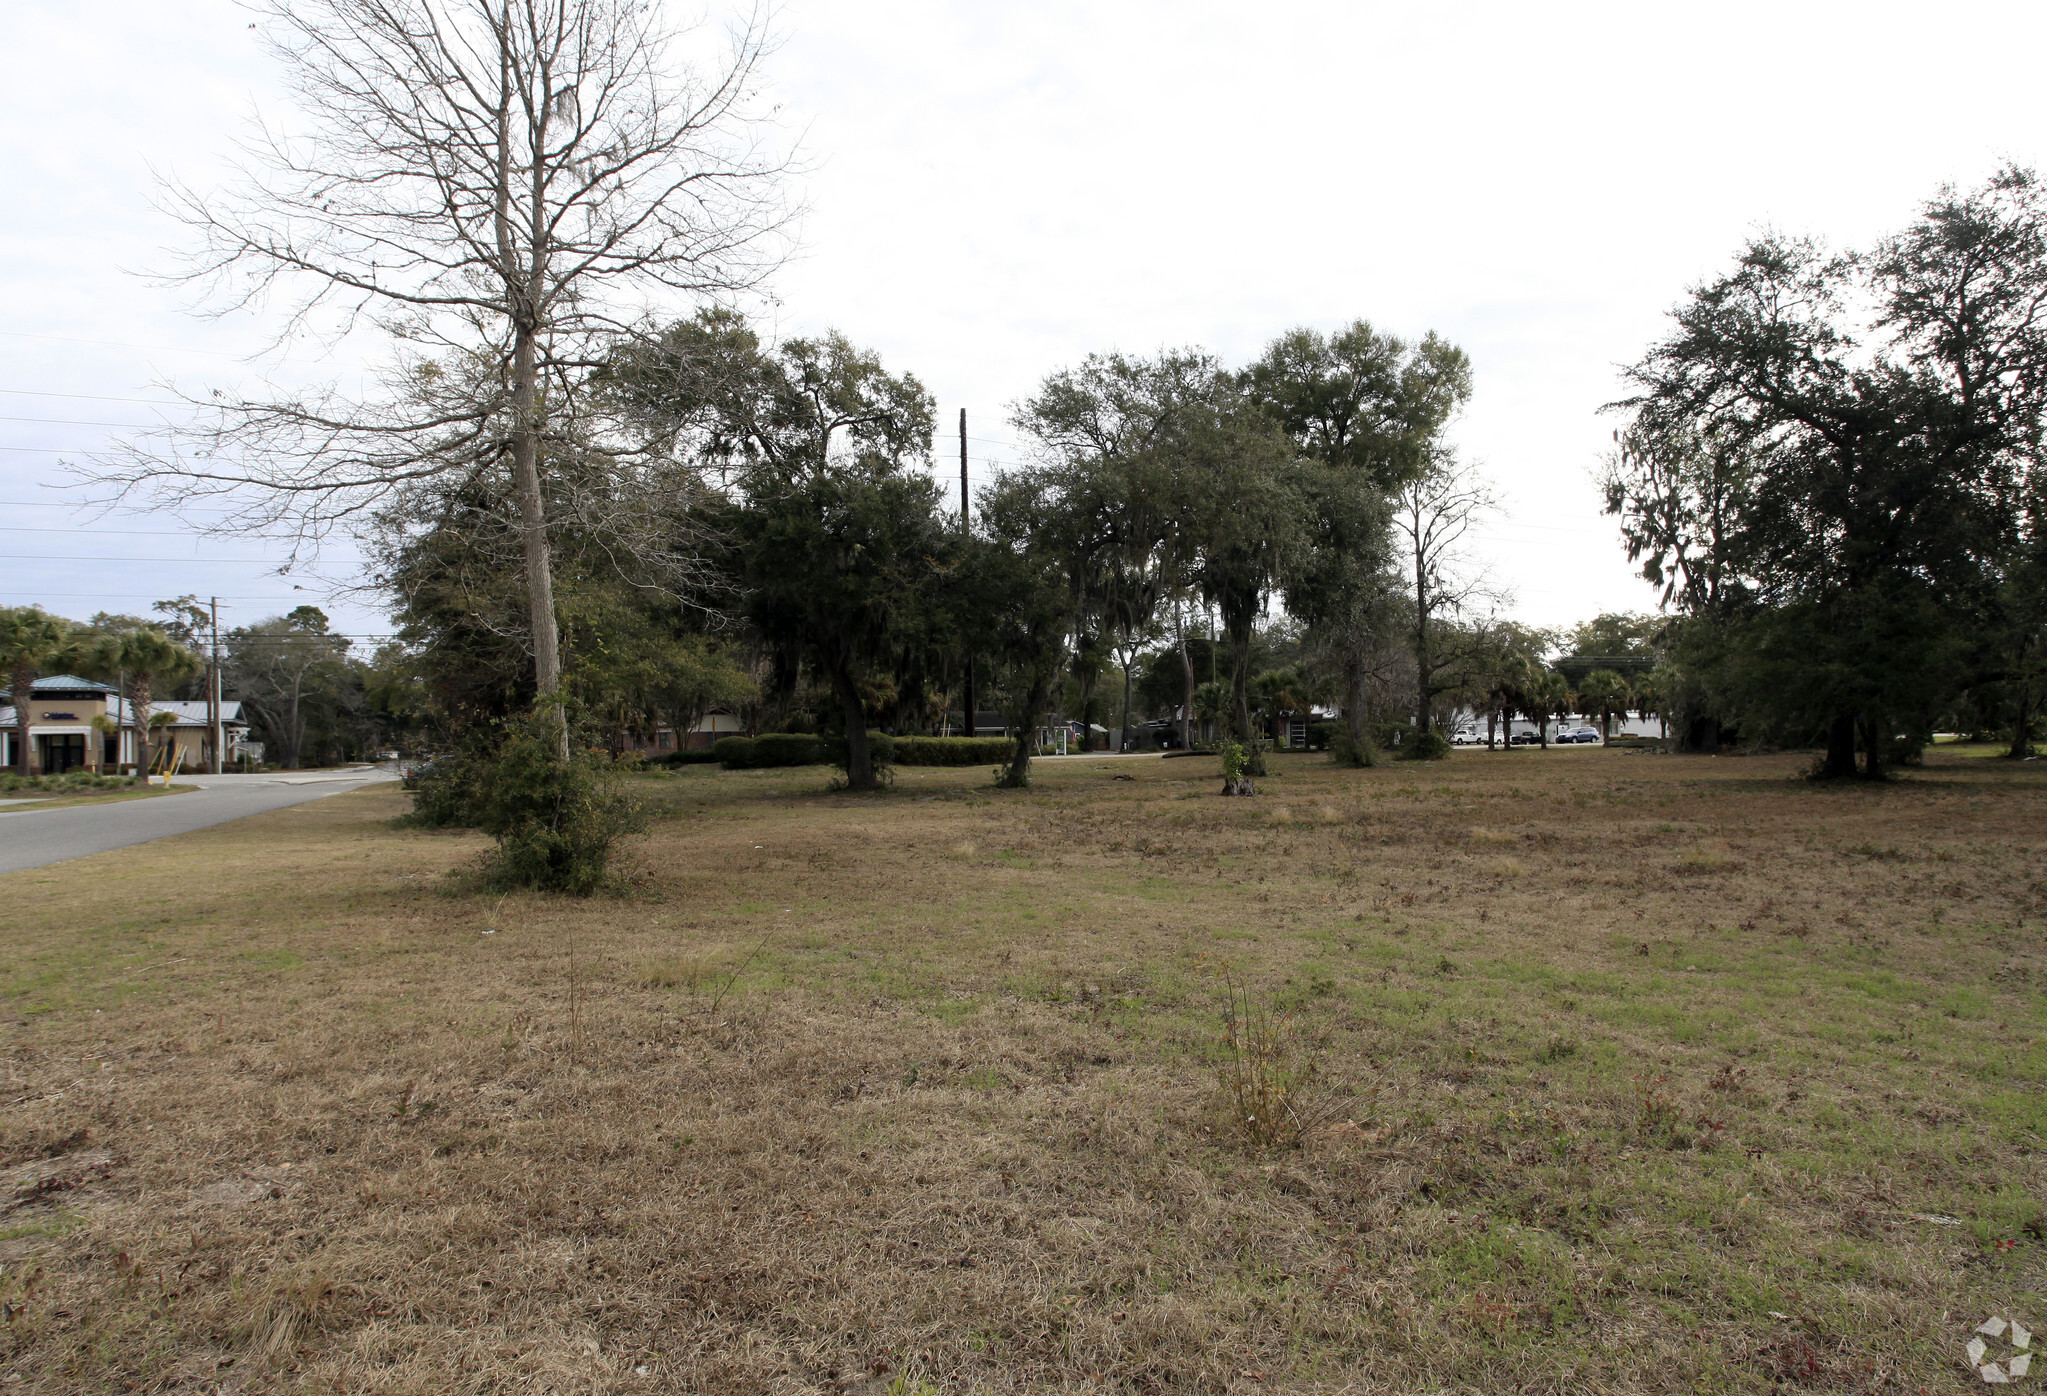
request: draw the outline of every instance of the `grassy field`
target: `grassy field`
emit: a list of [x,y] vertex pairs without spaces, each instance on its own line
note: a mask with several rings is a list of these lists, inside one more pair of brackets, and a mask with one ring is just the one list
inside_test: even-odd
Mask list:
[[[640,849],[637,891],[585,902],[464,894],[449,876],[482,847],[473,836],[393,830],[404,797],[384,786],[177,839],[0,879],[0,1019],[7,1073],[0,1391],[933,1393],[1949,1391],[1977,1385],[1960,1349],[1988,1313],[2047,1326],[2042,920],[2047,920],[2047,771],[1943,750],[1887,788],[1814,788],[1794,758],[1677,758],[1582,747],[1351,772],[1283,756],[1256,800],[1222,800],[1208,759],[1048,762],[1031,792],[995,792],[985,771],[905,771],[887,796],[828,795],[823,772],[685,770],[644,783],[668,814]],[[1226,1081],[1310,1065],[1300,1139],[1261,1149]],[[1223,1026],[1232,994],[1265,1034],[1234,1051]]]

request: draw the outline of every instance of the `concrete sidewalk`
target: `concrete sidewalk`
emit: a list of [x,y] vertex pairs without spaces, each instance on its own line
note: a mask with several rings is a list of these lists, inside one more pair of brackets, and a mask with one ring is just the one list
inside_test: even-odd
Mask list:
[[399,778],[394,768],[360,767],[330,771],[179,777],[173,784],[197,789],[159,798],[41,810],[29,806],[0,810],[0,874],[26,870],[188,832],[289,807],[333,794]]

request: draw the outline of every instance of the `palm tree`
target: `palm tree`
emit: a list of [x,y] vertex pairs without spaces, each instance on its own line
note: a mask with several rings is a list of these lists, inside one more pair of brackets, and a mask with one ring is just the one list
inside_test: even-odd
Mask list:
[[1600,718],[1603,743],[1610,739],[1610,725],[1613,714],[1617,711],[1625,714],[1629,692],[1627,682],[1618,672],[1608,669],[1599,669],[1588,673],[1579,685],[1579,699],[1588,715],[1596,710]]
[[1541,746],[1545,751],[1548,746],[1548,726],[1552,718],[1568,711],[1573,697],[1566,677],[1558,671],[1537,665],[1527,680],[1524,690],[1524,710],[1537,725]]
[[1300,686],[1299,673],[1289,667],[1261,672],[1250,681],[1249,690],[1276,746],[1280,742],[1281,722],[1287,714],[1298,711],[1303,706],[1295,690]]
[[1221,721],[1230,707],[1230,695],[1227,686],[1217,681],[1211,681],[1195,687],[1192,704],[1194,716],[1204,725],[1213,725],[1213,735],[1218,742],[1221,737]]
[[29,736],[29,705],[35,680],[63,655],[71,637],[71,624],[42,610],[39,606],[0,609],[0,663],[9,671],[15,718],[17,772],[28,778],[38,773],[39,763]]
[[132,713],[137,736],[137,774],[145,774],[153,764],[154,754],[149,740],[154,689],[158,682],[173,683],[197,671],[201,663],[200,657],[155,627],[141,626],[104,637],[94,651],[95,661],[103,668],[117,669],[127,675]]

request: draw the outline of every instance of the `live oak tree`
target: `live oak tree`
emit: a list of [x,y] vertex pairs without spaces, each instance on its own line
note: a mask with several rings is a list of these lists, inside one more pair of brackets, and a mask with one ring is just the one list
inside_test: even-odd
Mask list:
[[218,194],[173,185],[167,202],[200,240],[184,276],[219,314],[275,299],[289,307],[284,334],[379,332],[395,349],[384,395],[357,399],[338,389],[196,395],[193,421],[103,471],[105,483],[227,509],[222,529],[279,528],[301,547],[360,521],[409,484],[446,473],[507,472],[517,510],[533,683],[541,695],[559,688],[561,665],[548,542],[560,504],[548,468],[563,437],[577,436],[579,455],[629,459],[636,444],[593,424],[583,378],[606,340],[636,332],[648,294],[721,295],[754,285],[776,261],[778,157],[768,151],[754,113],[764,35],[758,15],[741,29],[725,57],[704,67],[684,63],[652,0],[272,0],[262,8],[267,36],[297,95],[301,128],[258,127],[241,184]]
[[1963,639],[2037,540],[2037,518],[2026,505],[2037,493],[2043,408],[2047,408],[2047,215],[2035,175],[2007,168],[1977,191],[1942,190],[1911,227],[1864,255],[1833,254],[1810,240],[1768,235],[1748,245],[1731,271],[1700,286],[1673,314],[1673,331],[1631,369],[1630,421],[1608,470],[1607,497],[1632,554],[1681,610],[1679,661],[1711,675],[1728,712],[1765,735],[1825,741],[1824,774],[1882,773],[1898,733],[1920,741],[1964,674]]
[[1429,471],[1441,448],[1442,433],[1471,395],[1469,356],[1432,332],[1416,343],[1379,332],[1360,319],[1329,336],[1305,327],[1280,336],[1243,375],[1249,394],[1278,422],[1313,468],[1303,471],[1304,537],[1286,586],[1287,607],[1309,623],[1312,642],[1336,659],[1353,760],[1367,752],[1364,693],[1373,658],[1396,623],[1400,582],[1392,518],[1396,492]]
[[894,667],[931,627],[933,613],[948,603],[937,583],[954,563],[958,539],[940,521],[938,485],[928,471],[934,403],[913,375],[889,373],[877,357],[835,332],[766,349],[738,318],[712,314],[674,326],[646,344],[633,346],[608,368],[610,389],[642,428],[688,448],[727,483],[727,500],[713,514],[725,535],[724,562],[750,624],[783,652],[785,676],[805,660],[833,694],[846,735],[848,784],[856,790],[875,786],[862,685]]

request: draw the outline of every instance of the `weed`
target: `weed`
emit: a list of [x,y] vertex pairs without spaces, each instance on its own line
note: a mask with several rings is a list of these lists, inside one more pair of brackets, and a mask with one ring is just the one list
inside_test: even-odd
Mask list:
[[1317,1127],[1338,1121],[1347,1100],[1321,1074],[1318,1048],[1292,1013],[1276,1013],[1260,1002],[1226,970],[1220,974],[1223,989],[1221,1055],[1218,1076],[1225,1106],[1239,1134],[1256,1149],[1295,1148]]

